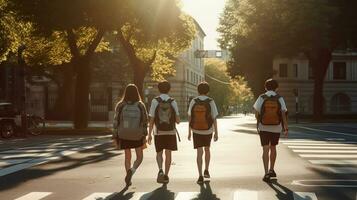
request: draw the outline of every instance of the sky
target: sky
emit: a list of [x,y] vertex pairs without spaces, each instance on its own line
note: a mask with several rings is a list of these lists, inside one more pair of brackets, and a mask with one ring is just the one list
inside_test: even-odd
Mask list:
[[220,49],[217,40],[219,36],[216,30],[218,27],[220,14],[222,13],[224,8],[225,0],[181,0],[183,8],[183,11],[191,15],[200,25],[206,34],[204,45],[205,50],[213,50]]

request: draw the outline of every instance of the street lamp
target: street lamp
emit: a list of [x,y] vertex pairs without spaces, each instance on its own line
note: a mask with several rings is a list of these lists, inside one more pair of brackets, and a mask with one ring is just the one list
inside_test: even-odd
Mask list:
[[26,102],[26,91],[27,93],[26,86],[26,75],[25,62],[23,57],[23,53],[26,48],[26,46],[24,45],[22,45],[18,47],[17,54],[18,64],[20,69],[21,79],[21,83],[23,90],[22,89],[23,95],[21,100],[22,106],[21,119],[21,123],[23,131],[23,136],[26,137],[27,127],[28,127],[27,123]]
[[295,115],[296,123],[298,123],[299,107],[299,101],[298,90],[296,87],[294,90],[293,88],[293,92],[295,97]]

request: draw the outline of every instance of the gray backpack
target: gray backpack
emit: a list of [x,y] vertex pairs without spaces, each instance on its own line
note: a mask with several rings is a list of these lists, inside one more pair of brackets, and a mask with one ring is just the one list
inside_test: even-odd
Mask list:
[[142,123],[142,110],[140,107],[139,102],[137,102],[132,104],[128,103],[125,103],[119,114],[118,131],[118,138],[120,139],[129,140],[133,140],[137,141],[142,139],[144,135],[144,127]]

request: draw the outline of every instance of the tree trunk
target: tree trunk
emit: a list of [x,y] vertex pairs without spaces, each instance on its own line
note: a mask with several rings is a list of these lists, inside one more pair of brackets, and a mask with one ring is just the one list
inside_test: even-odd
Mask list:
[[146,74],[147,73],[145,69],[144,63],[136,63],[134,69],[134,83],[137,87],[140,95],[142,99],[143,101],[144,99],[144,82]]
[[65,120],[71,120],[73,117],[74,94],[74,83],[75,85],[74,74],[73,69],[71,64],[71,66],[67,66],[64,68],[63,75],[63,84],[59,85],[58,92],[58,96],[56,100],[55,110],[54,111],[56,119]]
[[79,59],[79,60],[77,68],[77,77],[75,89],[75,97],[74,118],[74,127],[77,129],[81,129],[86,128],[88,127],[89,113],[89,101],[90,85],[91,73],[89,65],[89,58],[85,57],[83,57]]
[[325,101],[324,99],[323,92],[325,77],[330,63],[332,58],[332,52],[328,49],[320,49],[320,50],[314,53],[309,58],[310,63],[313,69],[314,79],[314,85],[313,106],[313,118],[315,121],[319,121],[323,119]]

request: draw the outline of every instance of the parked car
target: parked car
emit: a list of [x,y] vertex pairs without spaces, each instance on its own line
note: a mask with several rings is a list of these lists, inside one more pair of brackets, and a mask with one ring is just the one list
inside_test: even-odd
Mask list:
[[15,110],[13,104],[6,102],[2,102],[4,103],[0,103],[0,131],[1,137],[5,138],[9,138],[13,136],[14,135],[17,128],[17,127],[21,127],[21,117],[20,113]]

